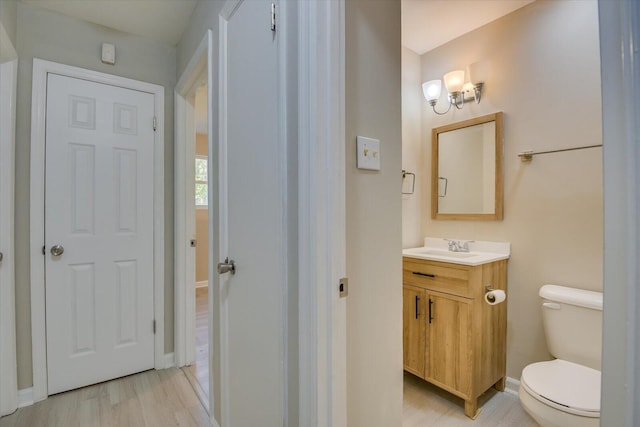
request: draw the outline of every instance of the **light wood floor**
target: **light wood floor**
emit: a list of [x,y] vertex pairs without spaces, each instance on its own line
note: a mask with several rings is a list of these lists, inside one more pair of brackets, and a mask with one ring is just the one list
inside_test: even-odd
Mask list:
[[209,426],[208,415],[182,371],[175,368],[163,370],[153,370],[52,396],[31,406],[19,409],[13,414],[0,418],[0,427],[130,427]]
[[463,400],[444,391],[409,373],[404,373],[404,382],[403,427],[447,427],[470,426],[497,427],[537,427],[537,425],[524,410],[520,405],[518,397],[509,393],[501,392],[491,389],[480,398],[479,404],[482,409],[476,420],[471,420],[464,415],[464,404]]
[[[0,427],[126,427],[209,426],[207,413],[209,384],[208,345],[208,320],[207,288],[199,288],[196,293],[196,361],[193,365],[182,369],[153,370],[72,391],[56,395],[34,405],[20,409],[13,414],[0,419]],[[538,426],[520,406],[517,396],[490,390],[480,400],[482,411],[476,420],[471,420],[464,415],[464,401],[410,374],[404,373],[404,398],[402,427],[451,427],[468,426],[503,427],[533,427]]]
[[[172,368],[159,371],[153,370],[68,392],[56,395],[34,405],[20,409],[13,414],[0,419],[0,427],[123,427],[208,426],[208,415],[182,370]],[[535,423],[522,409],[516,396],[506,393],[491,391],[481,398],[482,411],[475,421],[465,418],[463,401],[412,375],[405,373],[403,418],[402,427],[448,427],[471,426],[502,427],[536,427]]]
[[209,399],[209,353],[208,330],[208,288],[204,287],[196,289],[196,312],[195,333],[196,349],[195,354],[196,358],[194,364],[182,368],[204,406],[208,409]]

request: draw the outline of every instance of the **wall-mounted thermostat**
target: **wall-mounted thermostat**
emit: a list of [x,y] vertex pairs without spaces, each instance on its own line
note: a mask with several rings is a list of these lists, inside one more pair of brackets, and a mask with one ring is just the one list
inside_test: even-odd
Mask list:
[[380,170],[380,142],[379,140],[361,136],[357,136],[357,168],[369,170]]

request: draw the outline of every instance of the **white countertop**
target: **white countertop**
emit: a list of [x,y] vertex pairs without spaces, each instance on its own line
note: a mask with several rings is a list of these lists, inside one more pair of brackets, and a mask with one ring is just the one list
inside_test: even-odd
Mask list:
[[469,241],[469,252],[453,252],[448,250],[448,243],[447,239],[426,237],[425,240],[425,245],[422,247],[403,249],[403,256],[414,258],[472,266],[476,266],[501,260],[508,259],[510,255],[510,243],[506,242],[472,241],[464,239],[453,239],[451,240]]

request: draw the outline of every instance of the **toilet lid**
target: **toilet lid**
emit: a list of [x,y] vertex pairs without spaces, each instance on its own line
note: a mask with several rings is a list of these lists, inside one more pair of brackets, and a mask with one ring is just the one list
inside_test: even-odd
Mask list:
[[576,411],[599,414],[600,410],[601,380],[601,373],[597,370],[567,361],[557,359],[550,361],[534,363],[525,367],[522,373],[522,382],[533,392],[542,398],[568,409]]

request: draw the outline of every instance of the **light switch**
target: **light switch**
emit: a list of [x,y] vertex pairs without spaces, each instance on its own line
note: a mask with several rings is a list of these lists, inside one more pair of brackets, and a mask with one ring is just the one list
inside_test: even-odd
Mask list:
[[380,170],[380,142],[379,140],[361,136],[357,136],[357,168],[369,170]]
[[115,45],[106,43],[102,43],[102,53],[101,58],[103,63],[111,65],[115,65]]

